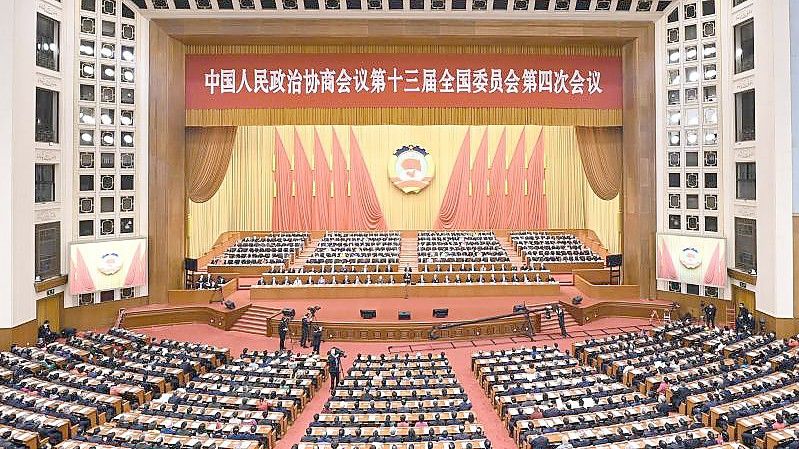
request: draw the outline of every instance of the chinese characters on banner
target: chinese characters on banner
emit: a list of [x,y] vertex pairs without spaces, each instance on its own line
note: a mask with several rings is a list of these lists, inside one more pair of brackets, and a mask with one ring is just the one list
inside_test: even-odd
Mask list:
[[622,79],[620,58],[612,57],[500,55],[363,54],[292,54],[288,55],[188,55],[186,59],[186,104],[188,109],[291,108],[318,107],[340,108],[353,107],[516,107],[613,109],[622,107]]

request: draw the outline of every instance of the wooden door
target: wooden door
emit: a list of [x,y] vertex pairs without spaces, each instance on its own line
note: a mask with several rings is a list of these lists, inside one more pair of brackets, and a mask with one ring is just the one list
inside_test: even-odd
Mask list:
[[40,326],[45,320],[49,320],[51,329],[56,332],[61,330],[61,325],[60,321],[63,298],[64,294],[62,292],[54,295],[43,298],[37,301],[37,321]]

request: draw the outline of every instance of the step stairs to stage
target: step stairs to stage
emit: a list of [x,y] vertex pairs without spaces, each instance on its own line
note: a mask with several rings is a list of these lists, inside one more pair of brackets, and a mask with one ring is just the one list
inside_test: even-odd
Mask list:
[[250,307],[233,325],[230,330],[253,334],[266,335],[266,330],[267,318],[273,315],[281,309],[273,308],[253,303]]
[[306,245],[300,253],[300,254],[295,257],[294,261],[290,264],[289,268],[293,269],[302,267],[306,262],[306,261],[312,254],[317,247],[320,239],[311,239]]
[[525,264],[524,258],[517,253],[514,246],[509,237],[497,237],[498,240],[507,253],[513,266],[520,268]]
[[400,271],[402,271],[403,267],[410,266],[414,272],[418,271],[418,238],[415,236],[411,237],[402,237],[400,247],[400,252],[399,261]]
[[[553,310],[550,320],[546,318],[544,313],[541,313],[541,328],[536,332],[542,334],[560,334],[560,332],[557,317]],[[573,317],[567,310],[565,316],[565,323],[567,332],[578,327],[577,321]],[[545,305],[540,306],[535,306],[535,308],[544,307]]]
[[[280,309],[252,303],[250,307],[233,325],[230,330],[251,334],[266,335],[267,318],[276,314]],[[541,329],[537,329],[537,333],[546,334],[559,334],[559,328],[556,314],[553,312],[550,319],[546,319],[544,313],[541,313]],[[577,328],[577,321],[567,312],[565,316],[565,322],[567,331]],[[531,306],[536,309],[545,307],[547,304]]]

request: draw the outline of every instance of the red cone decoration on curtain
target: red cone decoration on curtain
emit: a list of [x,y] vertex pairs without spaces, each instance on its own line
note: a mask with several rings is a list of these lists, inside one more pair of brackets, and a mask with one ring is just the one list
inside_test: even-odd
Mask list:
[[527,172],[528,192],[528,205],[527,212],[529,219],[529,228],[536,229],[546,229],[548,226],[548,218],[546,197],[544,191],[545,170],[544,169],[544,156],[545,148],[543,131],[539,137],[530,159]]
[[313,174],[300,137],[295,128],[294,131],[294,155],[295,211],[297,221],[295,230],[311,230],[312,214],[312,206]]
[[524,229],[528,228],[529,215],[528,210],[529,205],[524,194],[524,187],[526,174],[524,166],[526,143],[526,133],[523,128],[508,168],[506,177],[508,188],[508,193],[505,203],[505,212],[504,216],[507,217],[506,229]]
[[496,229],[507,228],[508,217],[507,214],[505,189],[506,175],[505,161],[506,157],[506,130],[503,128],[489,172],[489,191],[488,200],[486,207],[488,214],[486,228],[491,229]]
[[717,244],[708,266],[704,279],[704,284],[712,286],[723,287],[726,282],[726,268],[725,264],[721,259],[721,245]]
[[315,230],[329,229],[334,227],[331,219],[329,207],[330,205],[331,175],[331,171],[320,139],[318,133],[314,129],[314,165],[313,169],[314,185],[312,224],[311,228]]
[[79,247],[75,252],[77,255],[70,273],[69,281],[71,294],[75,295],[80,294],[95,292],[95,286]]
[[333,130],[332,158],[333,160],[333,168],[332,172],[333,180],[333,194],[331,210],[331,223],[336,230],[347,230],[352,229],[350,215],[350,203],[348,195],[349,172],[347,169],[347,164],[337,133]]
[[658,272],[658,278],[663,279],[678,281],[678,276],[675,267],[673,263],[672,256],[668,247],[665,242],[661,242],[660,253],[657,270]]
[[441,204],[437,220],[436,219],[435,229],[464,229],[470,221],[469,209],[470,151],[471,142],[470,139],[470,132],[468,129],[465,135],[451,174],[449,182]]
[[147,281],[146,260],[143,249],[143,243],[139,243],[132,259],[131,264],[124,283],[124,287],[133,287],[145,285]]
[[354,230],[386,230],[387,226],[371,178],[365,165],[357,138],[350,126],[350,158],[352,169],[350,174],[351,192],[351,206],[350,210]]
[[488,130],[486,129],[483,134],[474,163],[472,167],[471,178],[471,229],[484,229],[488,228],[488,217],[489,205],[487,199],[488,157],[488,145],[487,136]]
[[272,229],[276,231],[288,231],[296,229],[294,206],[294,198],[292,195],[292,176],[291,165],[282,140],[275,129],[275,164],[273,176],[275,181],[272,211]]

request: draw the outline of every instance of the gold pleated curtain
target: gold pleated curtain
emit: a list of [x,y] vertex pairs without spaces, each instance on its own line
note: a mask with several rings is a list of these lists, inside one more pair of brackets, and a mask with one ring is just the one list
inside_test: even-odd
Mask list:
[[[550,228],[585,228],[594,230],[604,245],[612,252],[620,250],[620,195],[605,201],[595,193],[583,169],[577,135],[574,127],[552,127],[512,125],[470,126],[455,125],[442,126],[381,125],[377,126],[353,126],[352,130],[362,152],[364,162],[372,181],[377,199],[381,205],[388,229],[433,229],[458,153],[466,135],[470,136],[470,165],[474,166],[480,144],[485,135],[489,151],[482,153],[490,164],[495,163],[495,156],[505,133],[505,163],[507,167],[523,131],[525,136],[524,160],[528,162],[540,135],[545,143],[544,164],[545,176],[544,187]],[[314,136],[318,134],[325,159],[332,161],[333,134],[337,134],[346,158],[349,163],[349,126],[255,126],[238,128],[229,164],[218,191],[205,203],[189,202],[189,251],[192,256],[198,256],[208,250],[223,231],[270,230],[274,195],[275,143],[276,133],[287,149],[294,148],[295,139],[300,139],[311,167],[315,167]],[[435,166],[435,177],[430,186],[417,194],[405,194],[392,184],[388,175],[388,165],[395,149],[408,144],[420,145],[431,153]],[[315,194],[329,191],[317,185]],[[501,186],[488,186],[487,192]],[[293,166],[294,156],[288,151]]]
[[620,194],[622,185],[622,129],[618,127],[595,128],[583,127],[575,127],[575,130],[583,168],[587,179],[595,194],[602,199],[611,200]]
[[224,178],[228,168],[237,132],[237,127],[186,127],[186,136],[187,194],[190,200],[196,203],[202,203],[207,201],[216,193]]

